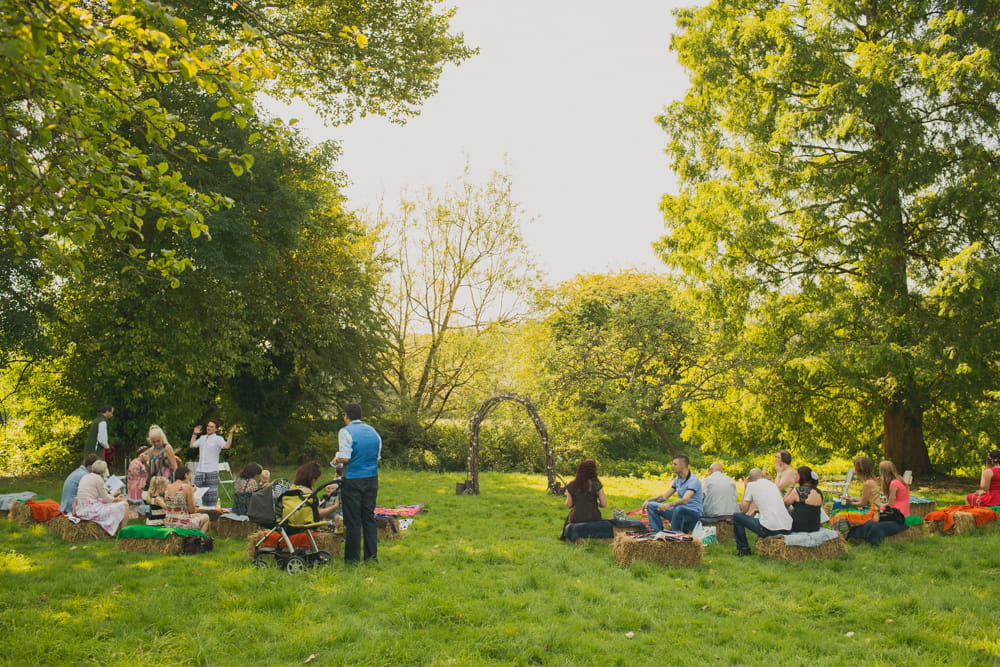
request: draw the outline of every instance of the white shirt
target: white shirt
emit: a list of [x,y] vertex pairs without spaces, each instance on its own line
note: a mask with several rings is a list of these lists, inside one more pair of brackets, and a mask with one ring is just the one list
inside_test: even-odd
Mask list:
[[792,526],[792,518],[785,505],[781,494],[777,486],[770,480],[762,478],[752,482],[747,483],[743,500],[755,502],[759,512],[759,520],[762,526],[770,530],[790,530]]
[[107,420],[103,420],[98,423],[97,442],[102,448],[107,449],[109,448],[107,425]]
[[216,433],[209,435],[203,435],[196,439],[192,447],[200,449],[199,460],[196,468],[198,472],[217,472],[220,452],[225,448],[226,443],[226,439]]
[[714,471],[702,480],[704,498],[703,502],[704,506],[703,515],[708,516],[730,516],[740,510],[736,499],[737,495],[736,483],[732,478],[719,471]]

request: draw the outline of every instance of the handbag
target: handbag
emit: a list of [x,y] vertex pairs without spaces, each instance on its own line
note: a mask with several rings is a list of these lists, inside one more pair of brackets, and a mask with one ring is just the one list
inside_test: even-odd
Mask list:
[[906,525],[905,524],[905,518],[901,511],[897,508],[892,506],[886,505],[879,512],[879,522],[894,522]]
[[203,535],[184,535],[182,538],[183,554],[194,554],[212,551],[214,547],[214,541],[212,537]]

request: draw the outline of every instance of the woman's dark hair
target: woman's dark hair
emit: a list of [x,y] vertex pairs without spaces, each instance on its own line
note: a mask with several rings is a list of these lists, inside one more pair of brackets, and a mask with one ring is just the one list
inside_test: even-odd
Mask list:
[[854,462],[854,468],[856,473],[860,476],[866,479],[870,479],[874,478],[874,465],[872,461],[869,457],[863,456],[855,459]]
[[262,473],[263,469],[261,465],[255,462],[251,462],[246,464],[239,474],[239,478],[252,479],[257,475]]
[[578,467],[575,478],[572,483],[577,491],[587,491],[590,489],[589,480],[598,480],[596,461],[588,459],[581,462]]
[[784,464],[789,465],[791,464],[792,458],[791,454],[786,450],[779,450],[776,455],[781,459]]
[[190,473],[189,468],[185,465],[179,465],[174,472],[174,480],[182,480],[186,478]]
[[797,468],[798,478],[798,486],[808,486],[814,488],[817,486],[817,481],[813,476],[814,474],[811,468],[807,466],[801,466]]
[[1000,449],[995,449],[988,453],[987,458],[987,463],[992,466],[1000,466]]
[[311,488],[314,483],[322,475],[320,465],[315,461],[310,461],[300,466],[296,471],[293,483],[297,486],[302,486]]

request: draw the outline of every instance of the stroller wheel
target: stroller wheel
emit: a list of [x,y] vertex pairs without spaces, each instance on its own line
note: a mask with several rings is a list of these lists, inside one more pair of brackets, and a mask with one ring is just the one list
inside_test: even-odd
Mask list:
[[307,563],[301,556],[291,556],[285,561],[284,566],[285,571],[290,574],[293,574],[305,571],[307,568]]
[[315,553],[312,557],[315,565],[326,565],[332,561],[332,556],[328,551],[322,550]]
[[268,561],[260,557],[255,557],[250,563],[255,567],[261,569],[266,569],[269,565]]

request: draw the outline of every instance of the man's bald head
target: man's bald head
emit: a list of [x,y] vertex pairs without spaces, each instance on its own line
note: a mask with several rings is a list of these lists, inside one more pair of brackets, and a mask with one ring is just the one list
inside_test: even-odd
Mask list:
[[756,481],[762,478],[763,474],[762,470],[759,468],[754,468],[749,471],[747,477],[747,481],[751,482]]
[[723,466],[721,462],[713,462],[709,467],[709,473],[716,472],[723,472]]

